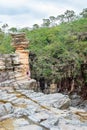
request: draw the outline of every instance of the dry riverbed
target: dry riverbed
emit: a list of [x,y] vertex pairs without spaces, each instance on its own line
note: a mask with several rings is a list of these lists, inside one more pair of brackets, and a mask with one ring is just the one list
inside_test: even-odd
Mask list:
[[0,130],[87,130],[87,112],[86,110],[74,107],[71,106],[71,101],[67,95],[59,94],[61,93],[49,94],[49,95],[41,93],[42,92],[35,92],[31,90],[15,90],[17,91],[5,89],[4,90],[0,90]]

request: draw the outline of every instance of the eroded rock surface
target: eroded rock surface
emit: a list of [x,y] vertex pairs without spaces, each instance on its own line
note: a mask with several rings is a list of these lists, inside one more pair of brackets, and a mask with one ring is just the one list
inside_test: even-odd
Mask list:
[[0,104],[0,117],[5,116],[5,115],[13,113],[14,110],[12,104],[8,103],[4,104]]
[[24,33],[20,34],[12,34],[12,45],[15,49],[15,53],[13,54],[4,54],[0,55],[0,87],[12,87],[16,89],[31,89],[35,90],[37,89],[36,82],[34,79],[30,79],[29,75],[27,75],[27,72],[30,72],[29,63],[29,51],[27,50],[28,44],[28,40],[26,38]]
[[[6,116],[8,119],[8,117],[13,119],[13,122],[14,130],[26,130],[30,129],[37,130],[48,130],[46,129],[53,130],[74,130],[86,130],[87,128],[87,112],[84,110],[78,109],[70,106],[70,100],[68,97],[68,96],[60,94],[61,93],[49,94],[49,95],[41,93],[42,92],[35,92],[32,90],[18,90],[14,91],[6,90],[0,90],[0,104],[5,106],[7,104],[11,104],[11,107],[14,109],[11,111],[10,107],[6,107],[9,108],[9,113],[8,111],[7,116],[5,112],[2,116],[2,118],[0,115],[0,120],[6,119]],[[63,108],[63,110],[60,109]],[[13,130],[12,128],[11,130]],[[57,105],[54,105],[55,104]]]

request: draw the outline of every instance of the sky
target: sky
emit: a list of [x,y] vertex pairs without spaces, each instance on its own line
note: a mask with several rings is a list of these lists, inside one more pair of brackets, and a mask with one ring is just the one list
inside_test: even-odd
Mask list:
[[15,27],[19,28],[28,27],[33,27],[31,26],[35,24],[39,24],[40,25],[43,21],[43,19],[48,18],[51,16],[55,16],[55,17],[59,15],[64,13],[67,9],[69,10],[73,10],[78,14],[85,8],[87,8],[86,5],[87,7],[87,0],[0,0],[0,25],[7,23],[9,26],[10,27]]

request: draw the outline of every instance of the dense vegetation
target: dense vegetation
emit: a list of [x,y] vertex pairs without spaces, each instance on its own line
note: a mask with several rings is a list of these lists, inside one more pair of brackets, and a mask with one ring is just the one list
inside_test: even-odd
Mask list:
[[[50,19],[44,19],[41,28],[39,25],[35,24],[33,25],[33,29],[29,30],[28,28],[24,28],[18,31],[24,32],[27,34],[26,35],[30,42],[29,44],[30,56],[30,66],[33,79],[34,78],[38,80],[40,77],[42,73],[45,78],[45,79],[48,84],[53,82],[57,84],[60,89],[59,91],[65,90],[63,91],[70,92],[72,87],[73,88],[80,93],[83,92],[80,90],[87,90],[87,41],[87,9],[83,9],[81,13],[82,17],[78,17],[76,16],[74,11],[70,11],[68,10],[63,14],[56,17],[58,18],[56,18],[52,16],[48,18]],[[0,53],[4,52],[5,53],[9,53],[13,51],[13,49],[10,45],[11,38],[10,38],[9,34],[4,34],[3,30],[0,33]],[[14,28],[12,28],[9,30],[14,32],[18,30]],[[87,92],[83,93],[85,92],[81,93],[86,97],[87,96]],[[57,24],[57,20],[60,20],[60,24]]]
[[[64,23],[58,26],[49,28],[40,28],[27,33],[27,37],[29,37],[30,41],[30,46],[29,46],[31,53],[31,63],[32,75],[37,78],[39,79],[39,78],[42,73],[49,84],[50,81],[50,83],[54,82],[58,84],[62,88],[67,90],[70,91],[71,87],[75,86],[76,89],[80,88],[85,87],[87,86],[87,34],[85,38],[84,37],[84,32],[86,32],[87,28],[87,21],[86,17],[85,19],[81,18],[83,19],[76,20],[70,23]],[[81,32],[83,39],[80,39],[79,36],[80,32]]]

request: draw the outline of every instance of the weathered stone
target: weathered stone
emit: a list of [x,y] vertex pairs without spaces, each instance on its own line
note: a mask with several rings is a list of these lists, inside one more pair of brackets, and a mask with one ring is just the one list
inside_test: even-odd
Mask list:
[[50,117],[46,120],[41,122],[40,124],[45,127],[47,128],[51,128],[52,127],[56,125],[54,124],[58,124],[58,120],[59,120],[57,117],[53,116],[51,117]]
[[[47,106],[50,106],[61,109],[65,109],[69,107],[71,103],[69,98],[68,97],[68,96],[58,93],[54,93],[56,94],[51,94],[45,95],[41,97],[38,97],[36,100],[41,104],[43,104]],[[47,99],[48,99],[48,100],[47,101]],[[48,103],[48,101],[49,101],[49,102]]]
[[50,114],[45,111],[43,111],[41,112],[32,114],[32,115],[28,117],[35,122],[41,122],[48,119],[50,115],[48,115]]
[[83,109],[87,112],[87,100],[85,100],[79,104],[78,107],[78,108]]
[[21,127],[29,125],[29,123],[26,119],[22,118],[18,118],[20,119],[16,119],[14,122],[14,127]]
[[72,120],[64,119],[60,119],[58,124],[59,128],[61,128],[63,130],[86,130],[87,129],[87,125],[83,123],[82,124],[79,120],[78,122],[75,118],[72,122]]
[[14,110],[14,117],[17,118],[24,116],[26,116],[27,115],[28,117],[28,114],[26,110],[27,109],[21,108],[20,107]]
[[[15,34],[17,35],[13,34],[12,33],[12,37],[13,41],[12,40],[13,43],[12,44],[15,48],[16,49],[15,53],[17,54],[19,58],[19,62],[21,66],[21,75],[26,78],[27,78],[26,73],[28,70],[29,72],[29,56],[28,58],[29,54],[29,51],[28,50],[24,50],[28,47],[28,40],[26,38],[24,33],[20,34]],[[18,78],[19,80],[19,77]]]
[[50,91],[49,89],[50,93],[56,93],[57,91],[57,84],[51,84],[50,87]]
[[13,112],[14,111],[13,106],[9,103],[5,103],[7,104],[0,104],[0,116],[4,116]]
[[20,65],[19,58],[20,57],[16,54],[10,54],[11,60],[12,60],[12,64],[17,66]]
[[[24,49],[27,49],[28,45],[28,40],[26,38],[24,33],[20,34],[14,34],[10,35],[12,36],[12,44],[13,46],[16,50],[14,54],[6,54],[0,55],[0,87],[9,87],[11,86],[16,89],[22,88],[23,89],[32,89],[36,90],[37,88],[36,89],[37,85],[36,87],[36,81],[32,79],[31,80],[28,74],[27,76],[27,71],[30,72],[29,63],[29,51]],[[30,80],[30,81],[28,80],[29,78]]]
[[26,126],[15,128],[15,130],[43,130],[40,126],[34,125],[28,125]]
[[60,127],[59,129],[57,125],[55,128],[55,126],[49,129],[52,130],[60,130]]
[[[58,108],[51,104],[58,102],[58,97],[59,99],[60,103],[63,97],[64,100],[64,96],[67,97],[67,96],[61,94],[50,94],[48,95],[35,92],[32,90],[28,90],[22,89],[20,90],[12,91],[12,93],[7,93],[10,91],[4,90],[0,90],[0,101],[5,102],[9,102],[11,103],[2,104],[1,102],[0,107],[0,121],[1,121],[8,118],[15,118],[15,121],[13,122],[14,126],[14,130],[30,130],[28,129],[37,130],[47,130],[44,128],[45,127],[50,130],[74,130],[72,129],[79,130],[86,130],[87,126],[87,112],[84,110],[79,109],[77,108],[69,107],[69,109],[63,110],[58,109]],[[15,105],[14,106],[14,109],[9,106],[13,106],[11,104]],[[34,123],[39,123],[37,124],[41,125],[39,126]],[[27,105],[24,107],[22,107],[22,105]],[[35,124],[34,128],[33,126],[33,124]],[[34,121],[33,122],[33,123],[30,122]],[[42,127],[40,127],[40,126],[44,126]],[[53,95],[53,97],[51,96]],[[32,125],[30,125],[31,123]],[[13,130],[12,128],[11,130]]]
[[82,101],[81,97],[79,95],[75,94],[71,95],[70,99],[71,97],[71,106],[74,106],[72,107],[77,106],[82,102]]
[[32,79],[28,80],[27,79],[24,79],[20,80],[16,82],[13,83],[14,89],[20,90],[18,89],[23,89],[30,90],[28,89],[32,90],[37,91],[37,85],[36,80]]

